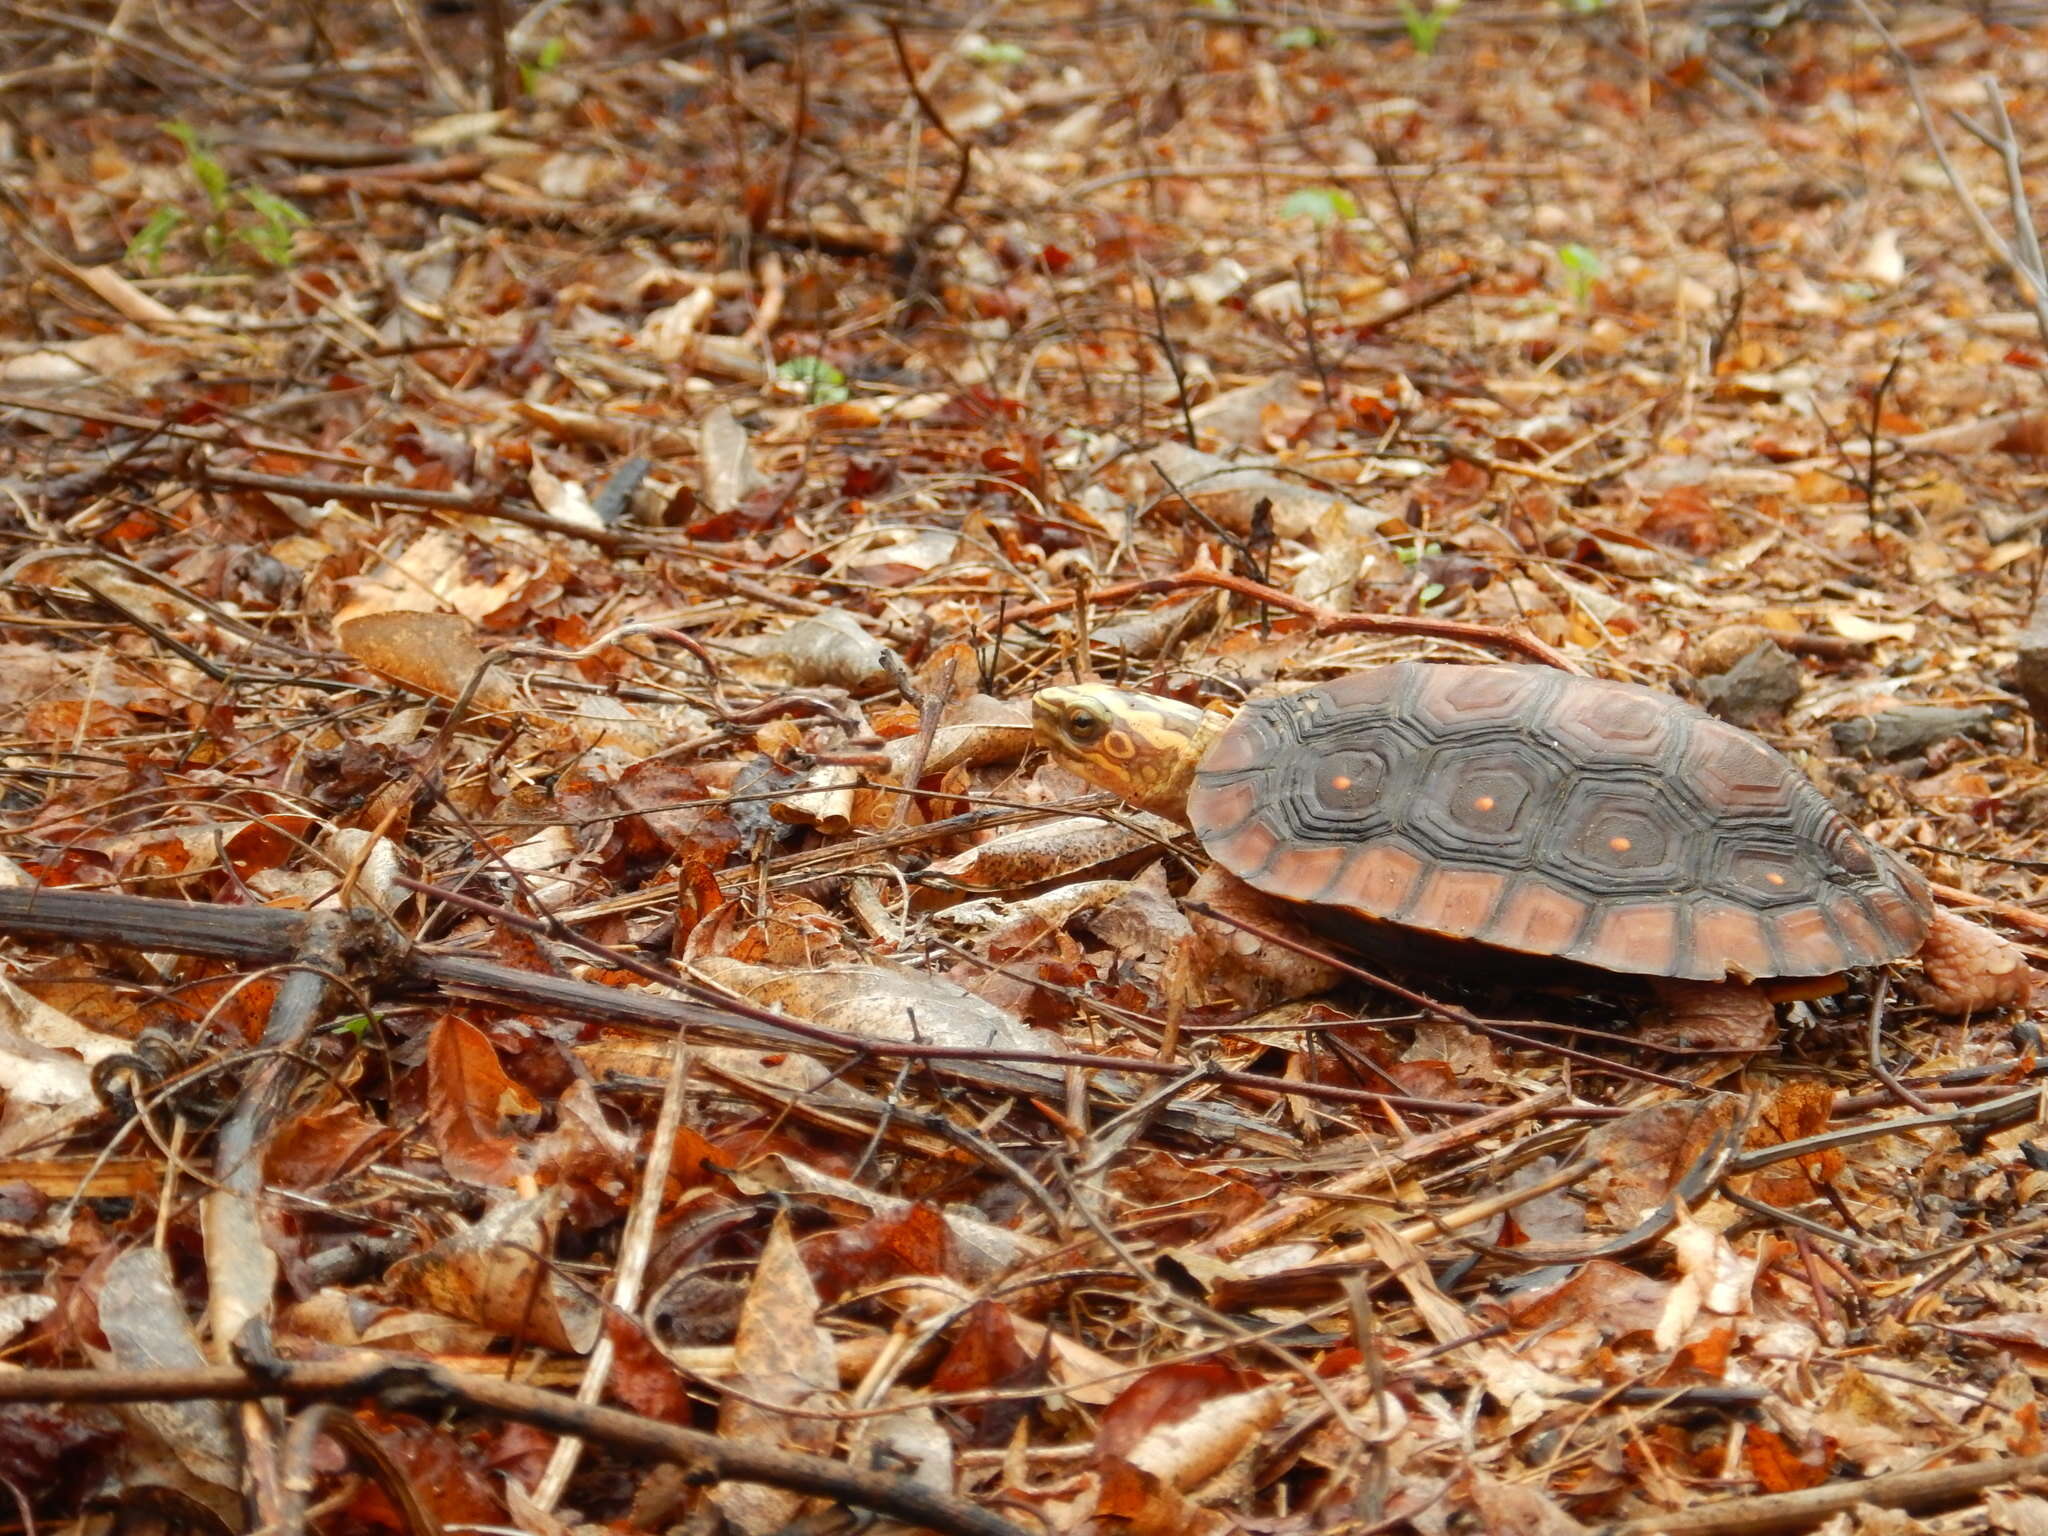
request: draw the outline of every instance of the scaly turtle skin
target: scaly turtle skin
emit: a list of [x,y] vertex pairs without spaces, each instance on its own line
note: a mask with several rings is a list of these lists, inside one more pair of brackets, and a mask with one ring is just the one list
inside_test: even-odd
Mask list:
[[1934,1003],[1955,1012],[2026,1000],[2032,979],[2020,953],[1995,934],[1939,910],[1918,874],[1863,835],[1787,760],[1754,736],[1656,690],[1529,666],[1402,662],[1250,705],[1236,715],[1096,685],[1046,689],[1033,699],[1037,735],[1067,766],[1143,808],[1186,820],[1219,866],[1268,895],[1502,949],[1677,982],[1817,977],[1920,954]]

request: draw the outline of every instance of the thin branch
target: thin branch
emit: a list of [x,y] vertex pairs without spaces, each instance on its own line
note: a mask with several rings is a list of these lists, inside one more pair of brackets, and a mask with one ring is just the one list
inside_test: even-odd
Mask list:
[[357,1359],[311,1362],[268,1361],[248,1369],[230,1366],[177,1370],[26,1370],[0,1374],[0,1403],[135,1403],[207,1400],[245,1403],[275,1398],[294,1403],[343,1402],[369,1398],[406,1409],[458,1408],[604,1444],[614,1450],[679,1465],[694,1479],[758,1483],[848,1504],[955,1536],[1027,1536],[1017,1525],[948,1494],[937,1493],[914,1480],[861,1471],[824,1457],[753,1445],[603,1407],[581,1404],[568,1396],[413,1360]]

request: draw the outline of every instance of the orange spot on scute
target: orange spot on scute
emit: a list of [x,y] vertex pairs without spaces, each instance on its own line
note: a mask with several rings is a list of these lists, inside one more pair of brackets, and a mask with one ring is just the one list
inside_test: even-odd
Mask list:
[[1340,792],[1349,790],[1352,786],[1353,781],[1349,776],[1339,775],[1330,780],[1333,789]]
[[1496,802],[1494,797],[1483,795],[1474,800],[1473,805],[1475,810],[1482,812],[1489,812],[1495,808]]
[[1630,851],[1632,845],[1631,840],[1624,836],[1616,836],[1609,839],[1609,848],[1618,853]]
[[1775,872],[1768,872],[1765,877],[1768,883],[1774,886],[1781,887],[1786,884],[1786,878],[1783,874]]

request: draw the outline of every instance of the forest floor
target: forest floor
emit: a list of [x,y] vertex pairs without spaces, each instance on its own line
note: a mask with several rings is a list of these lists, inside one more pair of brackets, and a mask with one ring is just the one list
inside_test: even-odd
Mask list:
[[1354,977],[1314,995],[1180,902],[1207,862],[1191,836],[1116,808],[1033,744],[1030,694],[1082,676],[1225,702],[1408,657],[1552,659],[1696,700],[1763,735],[1954,906],[2047,955],[2048,781],[2021,683],[2041,571],[2048,341],[2011,209],[2048,150],[2048,16],[2034,9],[1774,10],[1641,0],[1429,9],[1179,4],[249,5],[0,4],[0,826],[0,999],[0,1526],[32,1530],[110,1505],[203,1530],[829,1531],[850,1507],[943,1532],[2048,1531],[2048,1175],[2041,1034],[2025,1009],[1948,1019],[1874,973],[1782,1010],[1771,1037],[1667,1039],[1635,990],[1408,966],[1403,997]]

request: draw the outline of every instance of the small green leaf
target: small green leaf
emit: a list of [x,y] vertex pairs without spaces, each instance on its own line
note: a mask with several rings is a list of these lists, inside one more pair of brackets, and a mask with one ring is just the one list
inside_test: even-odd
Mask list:
[[808,384],[808,399],[815,404],[830,404],[842,402],[850,398],[845,375],[836,367],[824,359],[811,354],[784,360],[777,369],[779,376]]
[[1331,187],[1311,187],[1296,190],[1283,201],[1280,211],[1282,218],[1307,218],[1319,226],[1326,225],[1358,217],[1358,209],[1355,201],[1344,189]]
[[331,1027],[332,1033],[350,1035],[360,1039],[366,1036],[370,1025],[369,1016],[360,1014],[352,1017],[336,1021]]
[[544,41],[531,61],[521,61],[519,69],[523,94],[532,94],[541,78],[558,68],[566,54],[566,42],[561,36],[554,36]]
[[1015,42],[984,42],[966,50],[965,56],[977,66],[990,69],[1020,65],[1028,61],[1029,55],[1025,49]]
[[129,241],[126,250],[127,259],[132,265],[152,273],[160,269],[162,258],[170,237],[188,218],[182,210],[168,205],[154,210],[142,228]]
[[1431,582],[1423,587],[1418,596],[1417,602],[1419,607],[1426,607],[1444,595],[1446,588],[1442,583]]
[[1446,19],[1445,14],[1433,10],[1424,12],[1410,0],[1398,0],[1398,9],[1412,46],[1418,54],[1424,57],[1433,56],[1437,40]]
[[292,235],[294,230],[310,223],[309,217],[287,200],[260,186],[248,186],[241,189],[241,197],[261,216],[258,224],[242,228],[238,233],[239,238],[271,265],[282,268],[293,264]]
[[1589,248],[1575,241],[1557,247],[1557,256],[1566,273],[1567,283],[1575,303],[1582,307],[1590,301],[1595,283],[1603,274],[1604,268],[1597,254]]
[[1333,39],[1330,34],[1315,26],[1299,26],[1285,29],[1275,34],[1272,41],[1275,47],[1294,51],[1326,48],[1332,45]]
[[164,130],[179,142],[185,149],[188,170],[199,184],[216,212],[225,211],[230,201],[230,184],[226,168],[206,148],[195,129],[181,120],[173,120],[164,124]]

